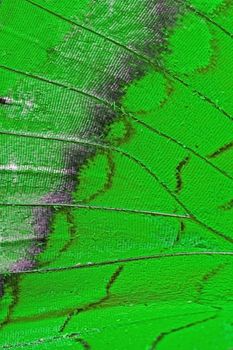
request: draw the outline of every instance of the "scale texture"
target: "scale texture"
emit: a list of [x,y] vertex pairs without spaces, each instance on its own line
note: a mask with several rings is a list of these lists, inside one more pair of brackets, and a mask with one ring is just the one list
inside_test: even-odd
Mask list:
[[0,349],[53,350],[233,350],[233,345],[233,57],[233,2],[228,0],[0,0],[0,268]]

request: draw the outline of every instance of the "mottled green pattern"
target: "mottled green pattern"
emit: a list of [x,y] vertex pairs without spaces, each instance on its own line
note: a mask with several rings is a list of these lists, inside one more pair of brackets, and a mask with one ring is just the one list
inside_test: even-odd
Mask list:
[[233,224],[233,140],[233,86],[232,73],[233,51],[233,6],[230,1],[216,0],[96,0],[2,0],[0,4],[0,176],[0,235],[1,243],[0,266],[0,349],[24,349],[159,350],[231,350],[233,346],[233,266],[232,262]]

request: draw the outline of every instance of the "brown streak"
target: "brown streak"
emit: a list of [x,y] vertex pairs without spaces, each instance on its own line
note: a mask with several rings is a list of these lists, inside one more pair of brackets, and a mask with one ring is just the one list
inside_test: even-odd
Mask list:
[[195,300],[195,302],[199,302],[204,289],[206,283],[208,283],[208,281],[214,277],[224,268],[226,264],[220,264],[216,267],[215,267],[208,272],[204,274],[204,275],[199,283],[197,287],[197,292],[198,294]]
[[233,207],[233,199],[231,200],[225,204],[222,205],[218,208],[225,210],[231,210]]
[[3,327],[10,323],[13,313],[15,308],[18,303],[19,297],[19,285],[20,275],[16,274],[11,274],[7,279],[7,285],[11,286],[12,290],[12,300],[10,305],[9,305],[7,314],[5,318],[0,324],[0,329],[2,330]]
[[74,219],[74,217],[72,213],[72,208],[70,208],[67,212],[67,220],[69,224],[69,229],[70,237],[69,239],[60,250],[59,253],[63,253],[63,252],[67,251],[68,247],[69,249],[70,247],[74,241],[76,237],[76,229]]
[[181,239],[183,232],[184,234],[185,227],[185,223],[182,221],[180,221],[180,227],[175,240],[173,245],[175,245],[179,243]]
[[73,309],[68,315],[64,322],[60,328],[59,332],[63,332],[72,318],[74,316],[82,312],[85,312],[91,309],[95,308],[99,306],[104,302],[109,299],[110,295],[110,290],[113,285],[119,276],[123,269],[123,266],[119,266],[110,278],[108,284],[107,282],[106,291],[106,295],[97,301],[93,302],[90,303],[82,307]]
[[115,164],[113,160],[113,156],[109,153],[107,157],[108,157],[108,164],[109,168],[107,174],[106,182],[104,183],[103,188],[100,189],[91,195],[87,198],[81,201],[82,203],[86,203],[91,201],[93,200],[102,194],[103,194],[108,191],[112,187],[114,175],[115,173]]
[[217,150],[211,154],[206,157],[210,158],[216,158],[222,154],[223,153],[229,150],[233,147],[233,141],[229,142],[231,143],[228,143],[221,147]]
[[177,182],[175,192],[178,193],[182,190],[182,184],[183,186],[181,174],[183,169],[188,163],[190,159],[190,157],[188,156],[185,158],[177,165],[176,170],[176,180]]
[[184,326],[178,327],[171,330],[167,332],[163,332],[159,334],[159,335],[153,342],[150,348],[150,350],[155,350],[158,344],[159,343],[167,336],[168,336],[173,333],[189,328],[208,321],[213,320],[217,318],[217,314],[215,315],[202,320],[190,323]]
[[85,350],[90,350],[91,349],[90,345],[87,341],[82,338],[76,338],[75,341],[81,344]]

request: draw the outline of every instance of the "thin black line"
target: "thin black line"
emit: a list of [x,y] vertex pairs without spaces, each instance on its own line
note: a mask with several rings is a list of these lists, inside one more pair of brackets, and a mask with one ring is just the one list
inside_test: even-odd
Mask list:
[[26,274],[41,273],[60,272],[69,270],[80,269],[99,267],[109,265],[113,265],[121,263],[130,263],[139,261],[150,260],[154,260],[166,258],[184,257],[195,256],[233,256],[233,252],[227,252],[221,251],[213,252],[210,251],[206,252],[184,252],[164,254],[159,254],[148,256],[143,256],[121,259],[115,260],[111,260],[99,262],[91,262],[82,264],[78,264],[66,267],[51,268],[43,269],[37,269],[27,270],[16,272],[12,272],[12,274]]
[[190,11],[195,13],[200,17],[204,19],[208,22],[210,23],[219,29],[232,39],[233,38],[233,34],[231,33],[223,27],[218,23],[216,22],[212,19],[208,17],[208,16],[191,5],[185,5],[187,9],[191,10]]
[[109,211],[126,213],[133,214],[137,214],[155,216],[169,217],[181,219],[189,219],[193,218],[189,215],[185,215],[172,213],[167,213],[142,210],[132,209],[121,208],[107,207],[95,206],[78,204],[62,203],[0,203],[0,206],[17,207],[40,207],[67,208],[71,208],[97,210]]

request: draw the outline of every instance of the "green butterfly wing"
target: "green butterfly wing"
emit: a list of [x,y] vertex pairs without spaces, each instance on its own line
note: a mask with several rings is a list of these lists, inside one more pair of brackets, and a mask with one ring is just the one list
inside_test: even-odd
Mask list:
[[104,350],[204,349],[229,350],[233,346],[232,317],[233,170],[232,163],[233,141],[232,67],[232,4],[226,1],[116,0],[62,0],[3,0],[0,5],[0,147],[0,215],[1,220],[0,291],[0,349],[85,349]]

